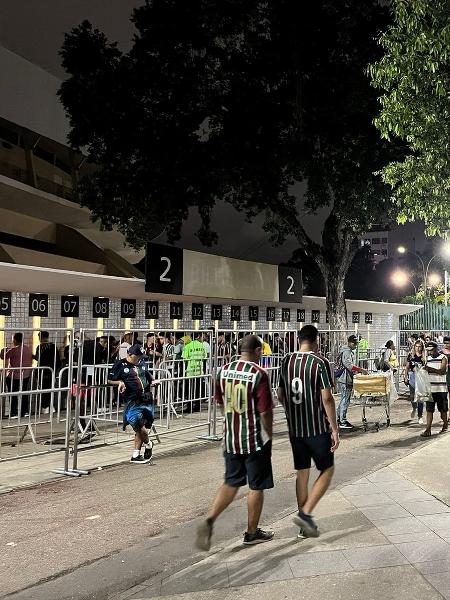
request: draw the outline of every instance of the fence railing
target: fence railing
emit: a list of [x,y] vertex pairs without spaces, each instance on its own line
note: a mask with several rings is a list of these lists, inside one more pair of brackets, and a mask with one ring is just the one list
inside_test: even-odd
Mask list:
[[[253,332],[235,330],[215,331],[192,330],[181,333],[138,330],[131,333],[123,330],[80,330],[78,344],[73,343],[73,330],[49,329],[50,340],[38,340],[38,329],[25,329],[20,332],[5,329],[0,332],[0,462],[52,452],[63,452],[61,473],[76,476],[83,472],[78,469],[78,454],[106,446],[132,442],[133,433],[122,428],[124,404],[116,386],[109,384],[111,367],[119,356],[126,356],[127,344],[136,341],[143,344],[147,365],[157,384],[155,388],[155,418],[152,436],[157,442],[168,435],[194,431],[207,439],[219,439],[222,420],[213,401],[215,380],[218,370],[231,359],[239,357],[239,342],[246,333],[256,333],[265,341],[260,365],[268,371],[275,405],[282,361],[286,353],[298,350],[298,334],[291,331],[258,330]],[[402,378],[410,343],[409,336],[414,332],[369,330],[359,341],[355,360],[364,368],[375,372],[375,362],[388,340],[394,341],[398,362],[395,376],[397,385]],[[342,346],[354,331],[328,331],[319,331],[319,351],[334,364]],[[194,338],[204,347],[204,355],[193,359],[186,355],[185,349]],[[441,340],[447,331],[426,332],[430,338]],[[9,343],[13,334],[22,336],[20,345]],[[65,349],[57,347],[51,340],[65,339]],[[1,352],[2,343],[6,346]]]

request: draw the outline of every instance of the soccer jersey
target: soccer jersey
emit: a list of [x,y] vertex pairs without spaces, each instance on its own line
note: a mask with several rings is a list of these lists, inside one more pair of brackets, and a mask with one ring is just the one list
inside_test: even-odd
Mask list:
[[134,365],[126,359],[120,359],[114,364],[109,374],[108,380],[119,381],[124,381],[126,388],[123,395],[125,402],[138,404],[145,402],[147,396],[149,396],[150,388],[153,379],[148,369],[148,365],[142,360],[138,364]]
[[321,389],[331,389],[332,381],[330,365],[327,359],[312,352],[296,352],[285,355],[280,368],[280,387],[284,390],[286,415],[291,437],[309,437],[319,435],[329,431],[329,426],[321,396]]
[[255,363],[242,360],[237,360],[225,365],[218,371],[215,390],[216,403],[224,405],[224,448],[227,453],[240,454],[248,454],[262,449],[263,445],[269,439],[262,425],[260,417],[261,413],[269,412],[273,410],[272,394],[268,376],[265,370]]

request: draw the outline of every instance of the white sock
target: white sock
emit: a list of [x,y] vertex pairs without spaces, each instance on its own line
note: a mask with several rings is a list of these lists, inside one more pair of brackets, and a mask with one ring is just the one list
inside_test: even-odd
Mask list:
[[153,448],[153,443],[150,439],[148,442],[149,443],[144,444],[145,446],[145,448],[149,448],[149,449]]
[[132,454],[132,458],[137,458],[140,454],[140,450],[136,449],[134,449]]

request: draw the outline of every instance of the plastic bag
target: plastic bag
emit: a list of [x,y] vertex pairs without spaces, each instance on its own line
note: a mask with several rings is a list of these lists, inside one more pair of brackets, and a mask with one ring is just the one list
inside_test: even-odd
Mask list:
[[389,378],[390,380],[390,397],[389,399],[390,403],[395,402],[398,398],[399,397],[397,389],[395,384],[394,377],[394,373],[390,368],[389,372],[385,372],[385,377]]
[[423,402],[429,400],[431,396],[431,387],[429,375],[427,371],[422,367],[417,366],[415,369],[415,401]]

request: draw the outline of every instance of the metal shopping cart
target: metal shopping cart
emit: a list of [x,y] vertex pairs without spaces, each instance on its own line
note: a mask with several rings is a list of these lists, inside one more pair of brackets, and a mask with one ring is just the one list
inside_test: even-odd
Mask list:
[[362,422],[364,431],[369,431],[369,422],[367,418],[367,409],[379,409],[380,418],[372,421],[374,429],[378,431],[381,424],[385,423],[386,427],[390,427],[390,410],[391,378],[390,373],[380,373],[365,375],[354,375],[353,386],[353,390],[351,400],[351,404],[361,406],[362,412]]

